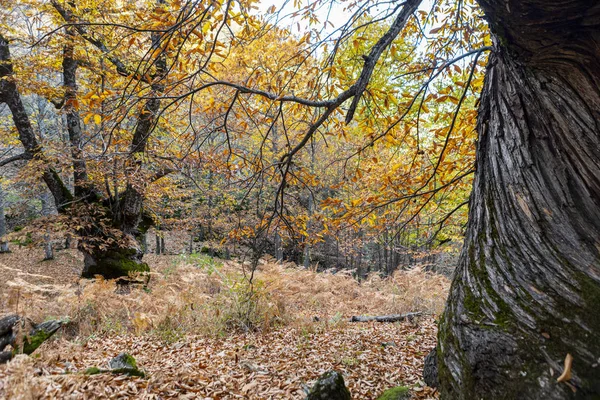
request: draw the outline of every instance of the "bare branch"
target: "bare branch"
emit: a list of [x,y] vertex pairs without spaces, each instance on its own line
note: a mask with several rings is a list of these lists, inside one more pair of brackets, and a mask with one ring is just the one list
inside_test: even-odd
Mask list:
[[17,155],[16,155],[0,161],[0,167],[2,167],[6,165],[16,161],[23,160],[31,159],[31,155],[27,153],[22,153]]
[[399,14],[389,29],[378,41],[371,49],[369,55],[363,56],[365,63],[359,78],[350,90],[354,90],[354,97],[350,107],[346,116],[346,124],[351,122],[361,97],[369,82],[376,64],[384,50],[389,46],[404,27],[410,16],[414,13],[422,0],[407,0],[403,5],[402,11]]

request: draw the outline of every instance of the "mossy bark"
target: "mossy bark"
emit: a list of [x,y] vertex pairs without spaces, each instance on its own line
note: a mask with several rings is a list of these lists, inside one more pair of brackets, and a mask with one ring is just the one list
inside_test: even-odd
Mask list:
[[[469,223],[464,246],[445,312],[440,321],[437,354],[441,399],[600,399],[600,319],[598,315],[600,302],[600,111],[600,4],[587,1],[479,0],[497,37],[488,67],[480,104],[478,127],[477,169],[470,205]],[[572,378],[566,383],[557,382],[567,353],[573,356]]]
[[136,226],[130,227],[125,231],[115,215],[119,215],[118,210],[111,209],[107,204],[97,204],[95,212],[86,211],[99,222],[91,226],[101,226],[103,229],[89,230],[81,230],[77,233],[81,238],[77,247],[84,255],[84,268],[82,272],[82,278],[92,278],[99,275],[107,279],[113,279],[150,271],[148,264],[142,261],[144,253],[142,245],[143,237],[152,224],[152,219],[142,210]]
[[[53,335],[62,326],[62,321],[54,320],[47,321],[33,326],[29,332],[23,336],[22,340],[18,340],[19,333],[19,329],[25,325],[21,317],[15,314],[0,318],[0,363],[8,362],[16,354],[31,354],[45,341]],[[11,345],[14,349],[3,351],[7,345]]]
[[82,277],[87,278],[92,278],[99,275],[107,279],[112,279],[122,277],[126,277],[132,274],[149,272],[149,268],[148,264],[142,261],[143,252],[140,247],[130,247],[126,248],[120,247],[115,247],[104,250],[98,250],[92,253],[82,250],[84,254],[84,268],[82,273]]

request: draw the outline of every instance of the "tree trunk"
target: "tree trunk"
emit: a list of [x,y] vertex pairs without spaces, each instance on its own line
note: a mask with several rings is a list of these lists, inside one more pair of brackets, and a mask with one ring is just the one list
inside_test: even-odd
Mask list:
[[8,243],[4,238],[7,232],[7,228],[6,221],[4,205],[4,194],[1,181],[0,184],[0,253],[5,253],[9,252],[9,247]]
[[[490,58],[480,104],[478,127],[477,169],[470,204],[469,224],[464,245],[445,312],[440,322],[438,354],[441,399],[591,399],[600,396],[600,317],[600,131],[600,5],[587,0],[565,1],[532,0],[520,1],[479,0],[495,35],[494,51]],[[567,353],[573,356],[572,377],[566,382],[558,382]]]
[[155,237],[156,241],[155,252],[156,255],[160,255],[161,253],[161,244],[160,235],[158,229],[156,229],[155,232]]
[[[126,166],[128,179],[121,197],[116,189],[114,198],[102,199],[102,194],[96,190],[88,177],[83,149],[84,140],[81,122],[77,107],[77,62],[72,40],[77,33],[103,53],[110,53],[107,47],[101,40],[90,35],[84,25],[75,23],[70,3],[67,8],[53,0],[52,5],[70,25],[66,28],[67,38],[63,51],[63,82],[65,89],[64,101],[56,106],[63,107],[66,115],[72,161],[75,197],[64,183],[60,175],[51,165],[37,139],[14,78],[13,69],[8,40],[0,34],[0,103],[5,103],[10,110],[20,141],[24,148],[23,154],[13,159],[38,160],[42,166],[42,178],[53,196],[59,213],[72,213],[89,221],[91,228],[80,228],[77,232],[81,238],[78,245],[85,257],[84,278],[99,274],[109,278],[127,275],[132,271],[148,271],[148,265],[141,262],[141,253],[138,242],[145,231],[150,220],[144,216],[143,207],[144,194],[148,183],[144,178],[142,155],[146,150],[147,143],[156,125],[161,102],[160,96],[164,89],[164,80],[168,72],[167,67],[166,52],[161,50],[155,58],[154,51],[160,49],[163,35],[157,32],[151,33],[151,59],[147,71],[141,71],[144,81],[148,79],[147,72],[154,69],[149,81],[152,90],[145,100],[143,109],[138,116],[129,151],[131,157]],[[126,68],[116,57],[108,55],[107,59],[122,73],[126,73]],[[113,234],[112,229],[121,230],[118,234]],[[164,0],[157,0],[160,5]],[[110,219],[109,225],[104,221]]]
[[[33,353],[43,342],[49,338],[62,326],[63,322],[59,320],[49,320],[37,325],[32,324],[27,334],[23,336],[22,340],[18,340],[18,333],[19,329],[23,329],[25,325],[23,318],[15,314],[11,314],[0,318],[0,364],[7,362],[16,354],[22,353],[27,354]],[[13,346],[13,350],[4,351],[4,348],[9,345]]]
[[284,256],[283,251],[283,246],[282,239],[278,231],[279,230],[276,230],[275,235],[275,256],[278,263],[284,262],[283,261]]
[[[44,235],[44,261],[53,260],[54,256],[53,244],[49,230],[46,230],[46,232]],[[41,210],[41,214],[45,217],[51,215],[53,212],[52,208],[50,201],[50,196],[48,192],[43,192],[40,197],[42,209]]]
[[101,250],[97,248],[93,250],[87,249],[83,246],[78,247],[84,255],[84,268],[82,273],[82,277],[87,278],[92,278],[99,275],[107,279],[112,279],[122,277],[126,277],[133,273],[140,273],[149,272],[149,266],[142,259],[144,253],[139,245],[131,237],[129,240],[130,246],[124,247],[112,246],[106,249]]

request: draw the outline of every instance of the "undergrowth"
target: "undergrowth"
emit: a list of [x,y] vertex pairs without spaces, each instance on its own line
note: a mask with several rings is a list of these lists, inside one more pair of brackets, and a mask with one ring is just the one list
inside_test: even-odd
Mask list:
[[360,284],[351,277],[344,274],[325,274],[299,268],[293,264],[283,265],[261,260],[255,274],[249,274],[248,265],[216,259],[202,254],[182,256],[149,256],[148,260],[151,267],[150,280],[147,286],[120,288],[114,282],[101,279],[81,280],[72,285],[53,285],[51,291],[46,287],[31,285],[10,295],[19,299],[10,299],[5,303],[18,308],[18,312],[38,321],[51,318],[59,318],[67,321],[60,334],[64,337],[82,342],[95,336],[124,334],[151,335],[166,343],[174,343],[189,335],[224,336],[231,332],[267,331],[285,325],[295,325],[300,329],[319,329],[346,323],[349,316],[366,313],[399,313],[409,311],[423,311],[436,314],[441,312],[449,283],[445,277],[415,269],[408,271],[399,271],[384,280],[375,274]]

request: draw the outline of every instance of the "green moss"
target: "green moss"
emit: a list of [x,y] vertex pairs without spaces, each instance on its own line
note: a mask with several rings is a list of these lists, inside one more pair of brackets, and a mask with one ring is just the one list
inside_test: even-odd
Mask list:
[[120,369],[115,369],[110,371],[111,373],[116,374],[122,374],[132,376],[145,377],[145,373],[141,370],[134,368],[118,368]]
[[131,273],[140,272],[149,272],[150,269],[147,263],[138,261],[131,258],[135,255],[135,250],[127,249],[122,249],[122,251],[109,251],[101,255],[97,256],[96,264],[88,269],[84,277],[91,278],[96,275],[100,275],[108,279],[116,278],[120,277],[127,276]]
[[87,368],[84,373],[86,375],[92,375],[99,374],[103,372],[100,368],[96,367],[89,367],[91,368]]
[[383,392],[381,396],[379,396],[377,400],[402,400],[410,398],[410,393],[408,388],[404,386],[399,386],[387,390]]
[[29,337],[24,338],[23,343],[23,354],[30,354],[34,352],[42,343],[52,335],[52,333],[48,333],[40,331]]
[[41,344],[55,333],[59,329],[62,324],[62,321],[47,321],[40,324],[27,336],[23,338],[22,353],[27,354],[32,354]]
[[109,361],[110,372],[114,374],[124,374],[132,376],[137,376],[144,377],[145,373],[138,368],[136,361],[134,357],[127,353],[123,352]]
[[[24,240],[18,239],[12,240],[11,243],[12,243],[19,246],[28,246],[34,243],[33,240],[31,232],[27,232]],[[15,227],[15,232],[21,231],[24,228],[22,228],[17,231]]]
[[132,368],[135,369],[137,369],[137,363],[134,357],[129,354],[125,353],[123,356],[122,360]]

